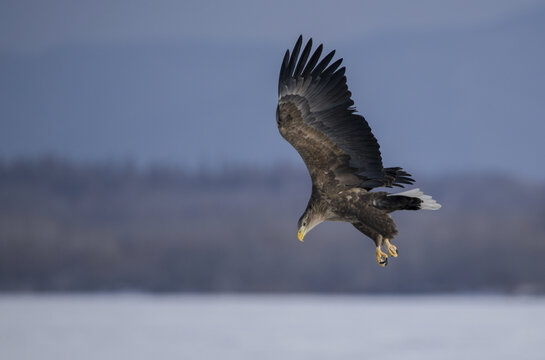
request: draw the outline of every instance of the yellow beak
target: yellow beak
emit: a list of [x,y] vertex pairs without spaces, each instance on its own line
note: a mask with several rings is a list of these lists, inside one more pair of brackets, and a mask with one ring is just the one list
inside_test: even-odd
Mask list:
[[302,228],[298,230],[297,236],[299,240],[299,241],[304,242],[303,237],[304,239],[305,233],[305,232],[303,228]]

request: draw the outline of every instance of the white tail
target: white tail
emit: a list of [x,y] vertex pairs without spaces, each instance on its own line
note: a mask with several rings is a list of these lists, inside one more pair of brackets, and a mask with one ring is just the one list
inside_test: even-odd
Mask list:
[[415,188],[410,190],[398,193],[392,194],[387,195],[390,196],[396,196],[400,195],[402,196],[413,197],[421,199],[422,201],[420,208],[426,210],[437,210],[441,208],[441,204],[437,203],[432,197],[423,193],[419,188]]

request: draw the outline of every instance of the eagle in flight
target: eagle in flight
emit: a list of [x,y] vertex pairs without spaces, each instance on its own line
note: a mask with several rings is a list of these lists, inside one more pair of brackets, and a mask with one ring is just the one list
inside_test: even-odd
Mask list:
[[357,113],[347,85],[344,67],[340,67],[342,59],[331,62],[336,51],[331,51],[320,60],[323,46],[319,45],[311,56],[312,39],[309,40],[301,53],[302,39],[300,35],[291,53],[287,49],[280,69],[276,118],[280,133],[300,154],[310,174],[312,182],[312,192],[306,208],[298,223],[298,238],[301,242],[308,232],[323,221],[346,221],[375,242],[377,263],[382,266],[387,265],[388,256],[398,257],[397,248],[390,242],[397,233],[396,225],[389,214],[397,210],[437,210],[442,206],[418,189],[397,193],[378,191],[371,192],[373,188],[412,185],[414,181],[409,174],[399,167],[384,168],[378,143],[365,118]]

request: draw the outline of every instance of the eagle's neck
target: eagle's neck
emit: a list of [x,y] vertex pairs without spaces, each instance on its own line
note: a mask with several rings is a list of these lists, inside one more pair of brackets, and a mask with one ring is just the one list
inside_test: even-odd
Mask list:
[[305,213],[309,215],[310,222],[309,226],[309,230],[324,221],[328,220],[329,216],[331,213],[329,203],[322,198],[317,191],[313,191],[306,208]]

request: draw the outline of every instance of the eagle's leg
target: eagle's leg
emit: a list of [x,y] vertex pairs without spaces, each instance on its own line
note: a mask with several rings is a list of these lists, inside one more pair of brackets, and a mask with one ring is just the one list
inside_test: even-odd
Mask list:
[[[376,246],[376,259],[379,265],[383,267],[387,265],[388,261],[388,254],[382,251],[381,246],[385,245],[387,252],[393,246],[389,242],[389,238],[384,237],[387,236],[391,237],[395,236],[395,226],[392,231],[387,231],[384,233],[389,234],[384,236],[376,229],[363,222],[356,222],[352,223],[357,229],[373,240]],[[387,219],[391,219],[388,216]],[[397,256],[397,251],[395,253]]]
[[379,265],[385,267],[388,263],[388,255],[381,250],[382,243],[383,241],[382,236],[379,235],[377,240],[376,243],[376,258]]
[[394,257],[398,257],[398,253],[397,248],[395,245],[391,244],[389,239],[385,238],[383,242],[384,242],[385,247],[389,255]]

